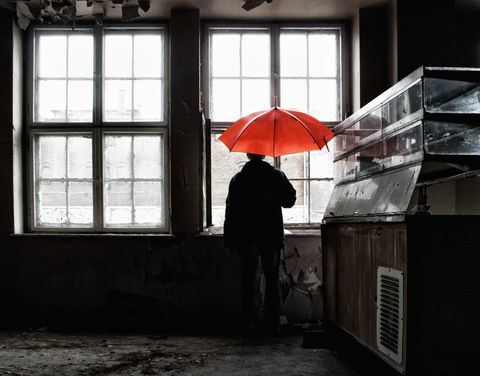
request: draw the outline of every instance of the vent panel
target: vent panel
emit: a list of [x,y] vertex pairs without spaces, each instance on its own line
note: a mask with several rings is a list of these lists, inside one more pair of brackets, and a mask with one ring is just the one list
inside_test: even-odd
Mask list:
[[378,267],[377,272],[377,346],[380,351],[398,363],[402,363],[403,327],[403,272],[385,267]]

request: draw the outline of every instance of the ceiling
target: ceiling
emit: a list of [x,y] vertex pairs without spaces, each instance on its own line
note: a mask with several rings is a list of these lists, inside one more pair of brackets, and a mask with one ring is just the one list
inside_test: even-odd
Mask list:
[[[393,0],[274,0],[270,3],[265,3],[248,12],[241,8],[245,0],[151,0],[151,9],[146,13],[139,11],[143,19],[169,19],[170,10],[175,7],[194,7],[200,9],[201,19],[230,19],[253,20],[276,20],[315,19],[328,20],[351,19],[356,10],[363,7],[385,4]],[[455,0],[457,10],[480,10],[480,0]],[[121,19],[120,5],[115,6],[108,0],[106,19]],[[90,9],[86,7],[86,0],[77,0],[78,15],[87,18],[86,15],[90,14]],[[0,0],[0,7],[5,7],[13,9],[15,1]],[[30,0],[33,2],[38,0]]]
[[[242,7],[244,0],[151,0],[151,9],[146,13],[139,11],[143,19],[165,19],[169,17],[170,10],[175,7],[194,7],[200,9],[201,18],[206,19],[276,20],[283,19],[287,20],[296,19],[313,19],[334,20],[351,18],[358,8],[386,3],[390,0],[274,0],[270,3],[264,3],[256,8],[247,12]],[[120,5],[115,6],[108,0],[106,19],[121,19]],[[90,8],[86,8],[86,2],[82,0],[77,0],[77,12],[79,16],[90,14]],[[8,7],[13,9],[14,1],[0,0],[0,7]]]

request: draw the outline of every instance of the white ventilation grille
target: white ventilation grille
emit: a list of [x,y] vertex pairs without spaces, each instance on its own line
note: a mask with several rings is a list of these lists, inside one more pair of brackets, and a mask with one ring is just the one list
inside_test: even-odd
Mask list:
[[382,267],[378,267],[377,272],[377,346],[380,351],[398,363],[402,363],[403,327],[403,272],[398,270]]

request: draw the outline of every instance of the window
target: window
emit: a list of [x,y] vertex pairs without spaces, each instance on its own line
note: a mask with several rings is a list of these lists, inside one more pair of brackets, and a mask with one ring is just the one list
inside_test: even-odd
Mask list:
[[[327,124],[334,125],[340,121],[343,105],[341,50],[343,27],[313,27],[268,26],[260,27],[222,27],[210,24],[207,28],[208,42],[208,66],[205,104],[207,115],[211,120],[211,181],[212,223],[217,226],[223,225],[226,196],[230,179],[248,159],[242,153],[232,153],[217,139],[229,125],[240,117],[273,106],[275,102],[284,108],[294,108],[312,115]],[[333,151],[324,150],[266,159],[284,171],[297,190],[297,202],[293,208],[284,210],[284,220],[287,225],[315,225],[321,221],[333,187]]]
[[30,220],[32,230],[121,231],[131,230],[168,231],[168,212],[166,164],[167,128],[165,103],[164,30],[160,28],[131,28],[124,30],[105,28],[99,32],[86,28],[73,31],[49,28],[34,29],[32,84],[29,96],[33,99],[29,127],[31,147],[30,160],[32,164]]

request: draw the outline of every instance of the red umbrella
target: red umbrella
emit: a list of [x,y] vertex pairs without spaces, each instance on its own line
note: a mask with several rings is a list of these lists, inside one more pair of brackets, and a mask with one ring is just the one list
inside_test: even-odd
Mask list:
[[226,145],[231,152],[242,152],[265,155],[274,157],[289,154],[322,149],[333,136],[332,131],[324,124],[310,115],[294,110],[273,107],[265,111],[256,112],[243,117],[234,123],[220,136],[220,140]]

